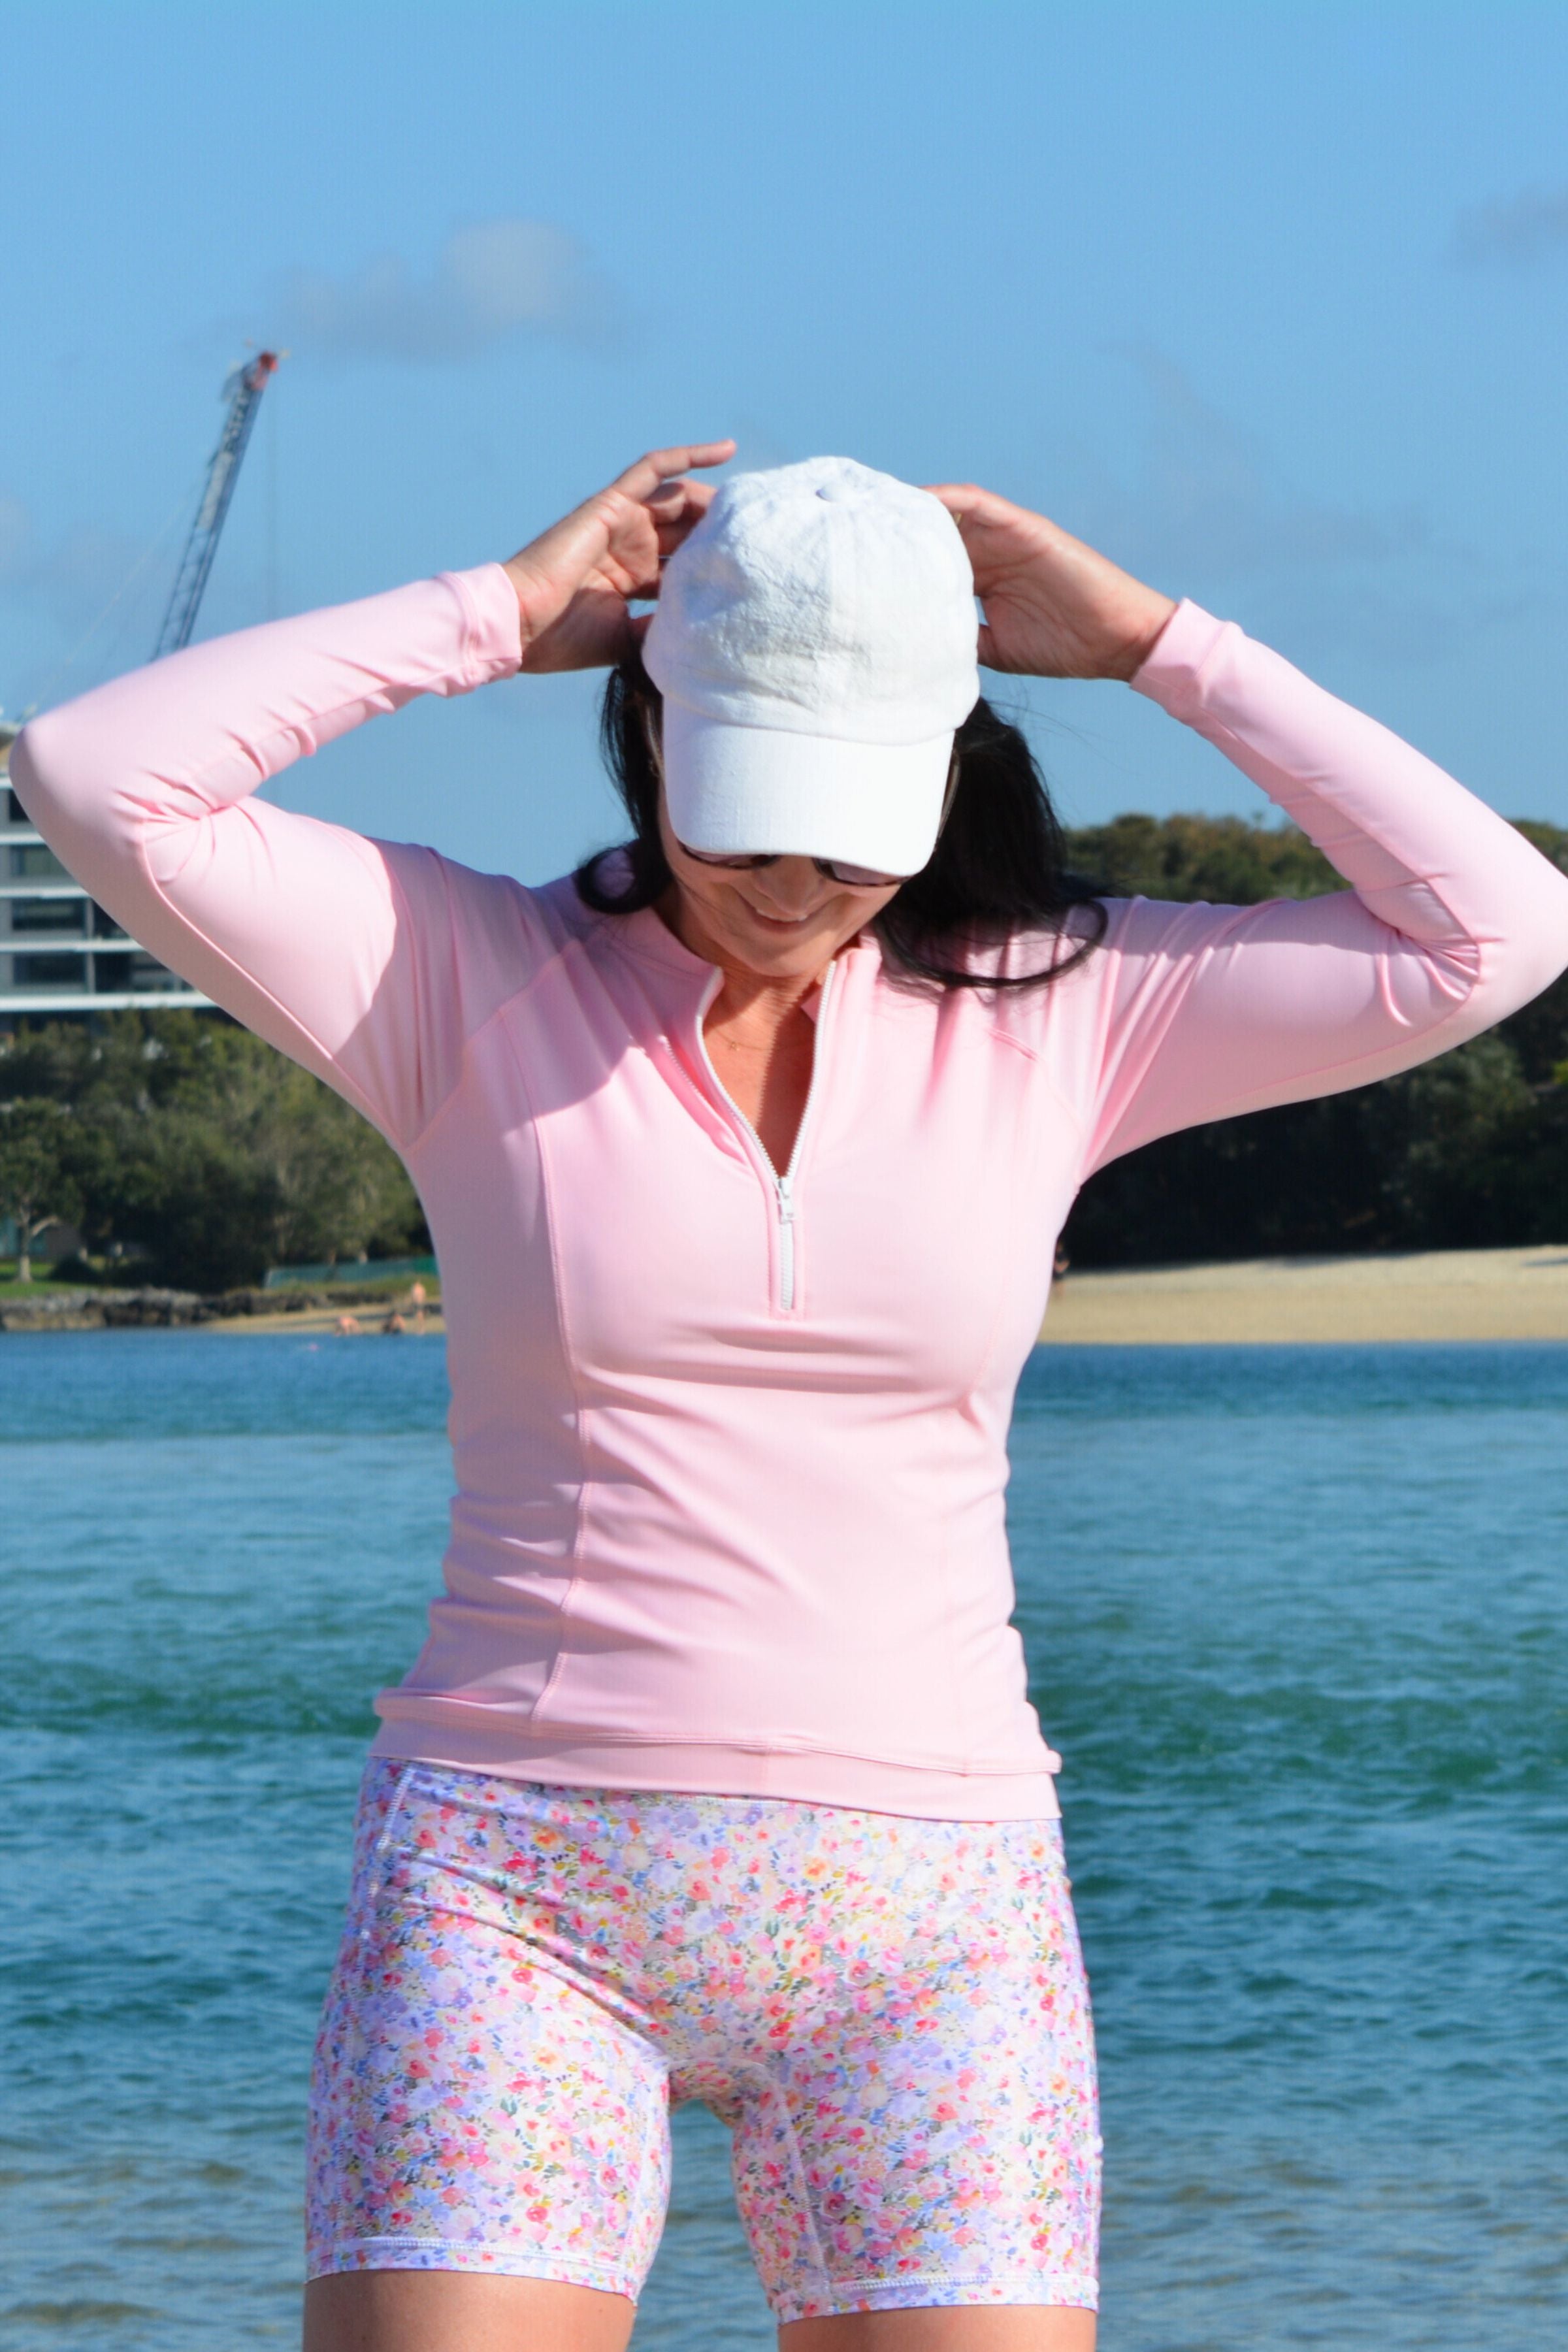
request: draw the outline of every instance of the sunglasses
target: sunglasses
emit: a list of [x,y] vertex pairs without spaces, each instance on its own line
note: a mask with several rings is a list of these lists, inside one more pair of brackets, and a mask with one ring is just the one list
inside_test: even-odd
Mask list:
[[[817,874],[846,887],[873,889],[893,887],[910,878],[907,875],[888,874],[857,865],[815,856],[812,861]],[[680,852],[694,862],[722,870],[747,871],[769,867],[778,862],[778,854],[726,855],[699,852],[679,842]]]

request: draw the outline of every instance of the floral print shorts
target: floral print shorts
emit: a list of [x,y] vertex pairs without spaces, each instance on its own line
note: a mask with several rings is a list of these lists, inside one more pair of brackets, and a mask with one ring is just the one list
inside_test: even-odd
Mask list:
[[371,1759],[362,1795],[349,1916],[320,2028],[312,2082],[308,2174],[308,2274],[383,2267],[482,2272],[577,2283],[637,2299],[656,2252],[668,2200],[671,2105],[702,2100],[731,2127],[736,2201],[776,2319],[932,2305],[1094,2305],[1100,2152],[1089,2000],[1056,1821],[935,1822],[793,1801],[547,1786],[394,1759]]

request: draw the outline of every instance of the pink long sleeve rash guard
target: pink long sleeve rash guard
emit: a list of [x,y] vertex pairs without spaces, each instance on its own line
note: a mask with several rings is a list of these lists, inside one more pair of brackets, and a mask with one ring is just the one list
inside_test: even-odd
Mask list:
[[[1461,1043],[1533,996],[1568,962],[1568,880],[1447,774],[1240,632],[1184,602],[1132,685],[1217,746],[1313,838],[1353,887],[1343,895],[1244,908],[1112,900],[1106,941],[1064,981],[1019,994],[933,993],[894,983],[868,936],[835,959],[818,1003],[815,1074],[787,1195],[710,1069],[700,1033],[720,978],[649,911],[606,919],[582,907],[568,878],[539,889],[281,810],[254,790],[301,754],[422,692],[462,693],[517,669],[519,612],[505,572],[490,565],[201,645],[33,720],[14,748],[12,777],[37,828],[98,901],[170,966],[359,1108],[403,1155],[426,1205],[443,1277],[457,1486],[442,1593],[410,1675],[379,1696],[376,1751],[550,1782],[777,1795],[928,1817],[1005,1818],[1054,1813],[1053,1756],[1028,1702],[1005,1526],[1005,1442],[1015,1386],[1046,1308],[1056,1234],[1083,1179],[1115,1155],[1186,1125],[1364,1084]],[[1001,961],[1037,969],[1050,942],[1022,937]]]

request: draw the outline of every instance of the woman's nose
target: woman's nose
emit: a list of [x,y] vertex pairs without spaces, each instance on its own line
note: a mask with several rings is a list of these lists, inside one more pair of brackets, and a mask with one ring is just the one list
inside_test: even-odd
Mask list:
[[756,900],[764,909],[786,918],[796,918],[807,911],[823,894],[824,885],[812,859],[805,856],[782,855],[774,865],[756,870],[752,877]]

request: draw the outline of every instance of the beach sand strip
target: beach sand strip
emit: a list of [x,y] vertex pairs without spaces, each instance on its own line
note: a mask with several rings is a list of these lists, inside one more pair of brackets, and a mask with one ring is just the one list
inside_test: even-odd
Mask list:
[[1053,1345],[1268,1344],[1568,1339],[1568,1244],[1521,1248],[1398,1254],[1375,1256],[1298,1257],[1069,1274],[1055,1286],[1041,1339]]
[[[1335,1344],[1408,1341],[1568,1340],[1568,1247],[1567,1244],[1523,1248],[1272,1259],[1069,1274],[1056,1283],[1040,1339],[1049,1345]],[[224,1318],[199,1328],[220,1333],[293,1333],[336,1337],[342,1307]],[[355,1309],[363,1337],[380,1336],[389,1303]],[[428,1336],[445,1330],[439,1312],[428,1312],[423,1328]]]

